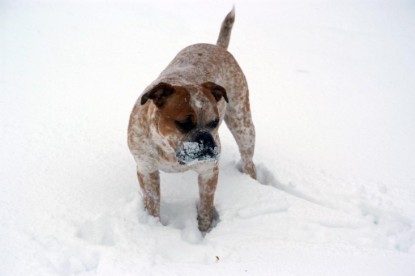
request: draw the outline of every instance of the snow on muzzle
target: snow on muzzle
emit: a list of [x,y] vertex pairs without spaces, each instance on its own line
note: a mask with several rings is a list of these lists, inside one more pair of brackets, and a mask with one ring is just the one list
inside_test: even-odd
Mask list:
[[180,147],[176,153],[176,157],[179,163],[183,165],[186,164],[191,164],[200,162],[213,161],[217,161],[219,155],[218,148],[210,132],[202,130],[198,130],[190,137],[189,141],[185,141]]

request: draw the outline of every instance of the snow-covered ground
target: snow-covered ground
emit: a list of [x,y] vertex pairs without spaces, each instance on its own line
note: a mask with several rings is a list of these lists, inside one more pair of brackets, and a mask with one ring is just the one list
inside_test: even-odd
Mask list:
[[[27,1],[8,0],[0,4],[0,275],[359,275],[415,275],[415,4],[410,1],[331,0],[255,1]],[[252,110],[257,131],[256,161],[259,173],[259,183],[238,172],[238,153],[236,145],[225,126],[221,130],[223,148],[220,164],[220,177],[215,201],[220,217],[220,223],[204,237],[198,232],[196,218],[197,187],[195,173],[162,174],[162,194],[161,223],[144,212],[135,172],[135,165],[126,145],[126,132],[129,113],[138,95],[159,73],[182,47],[199,42],[215,43],[222,19],[236,2],[236,20],[229,49],[245,71],[250,86]]]

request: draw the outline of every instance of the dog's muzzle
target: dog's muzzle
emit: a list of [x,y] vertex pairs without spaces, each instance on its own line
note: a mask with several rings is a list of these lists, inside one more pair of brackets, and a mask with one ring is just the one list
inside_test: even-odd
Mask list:
[[198,130],[190,137],[189,141],[184,142],[176,153],[176,157],[179,163],[184,165],[185,164],[210,161],[217,161],[219,155],[219,151],[217,146],[212,135],[207,131],[202,130]]

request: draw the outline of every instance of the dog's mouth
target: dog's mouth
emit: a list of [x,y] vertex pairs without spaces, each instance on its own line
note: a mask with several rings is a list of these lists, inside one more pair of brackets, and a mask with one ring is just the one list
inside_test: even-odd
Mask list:
[[196,163],[212,161],[218,161],[219,152],[217,146],[211,147],[212,146],[207,146],[201,143],[195,142],[184,142],[182,146],[176,153],[176,157],[179,163],[183,165],[195,164]]
[[185,165],[197,163],[202,162],[217,161],[219,156],[219,150],[212,136],[209,132],[205,131],[197,131],[191,141],[184,142],[176,152],[176,158],[180,164]]

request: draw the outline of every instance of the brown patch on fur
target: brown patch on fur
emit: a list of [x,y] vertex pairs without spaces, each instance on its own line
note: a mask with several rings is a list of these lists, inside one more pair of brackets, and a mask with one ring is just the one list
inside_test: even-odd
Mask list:
[[159,110],[159,116],[158,128],[160,132],[163,136],[169,135],[173,133],[178,133],[179,131],[177,128],[175,121],[181,121],[185,119],[189,116],[194,120],[196,115],[193,109],[190,104],[190,94],[184,87],[178,86],[174,86],[174,92],[165,103]]

